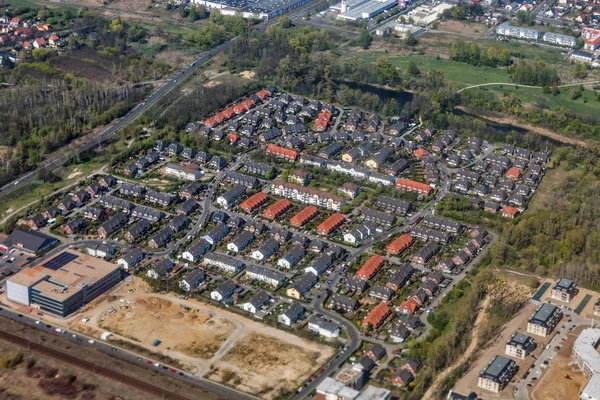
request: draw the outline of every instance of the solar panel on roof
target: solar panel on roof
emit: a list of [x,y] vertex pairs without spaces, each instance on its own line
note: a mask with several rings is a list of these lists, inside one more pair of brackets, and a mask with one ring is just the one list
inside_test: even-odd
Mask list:
[[66,252],[62,252],[62,253],[42,265],[46,268],[51,269],[56,271],[71,262],[78,258],[78,255],[72,253]]

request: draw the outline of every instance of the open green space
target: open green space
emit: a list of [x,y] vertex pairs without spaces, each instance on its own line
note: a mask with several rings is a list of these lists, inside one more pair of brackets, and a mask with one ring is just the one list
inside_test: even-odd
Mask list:
[[498,68],[475,67],[465,63],[458,62],[416,54],[402,57],[388,57],[384,52],[362,52],[353,55],[367,62],[375,62],[378,57],[383,57],[393,65],[402,69],[406,68],[410,61],[415,62],[419,69],[424,72],[432,68],[441,70],[448,81],[455,83],[458,87],[463,87],[485,83],[502,82],[509,82],[509,75],[505,70]]
[[441,35],[438,33],[425,33],[419,37],[422,44],[426,44],[427,48],[438,48],[443,49],[442,53],[447,54],[449,46],[449,43],[453,43],[459,41],[470,42],[474,42],[483,50],[493,47],[500,51],[506,49],[516,56],[520,54],[525,56],[529,60],[541,59],[550,64],[571,64],[567,56],[563,54],[564,50],[527,43],[521,43],[509,41],[498,41],[492,38],[475,37],[471,38],[459,35],[447,34]]
[[551,94],[544,94],[541,89],[526,88],[520,87],[518,89],[513,85],[500,85],[496,86],[491,86],[475,88],[468,90],[488,90],[502,96],[504,95],[517,94],[522,103],[528,103],[553,110],[561,107],[568,109],[577,114],[590,115],[595,115],[600,109],[600,103],[597,99],[596,94],[594,90],[586,89],[581,92],[581,97],[574,99],[571,98],[571,93],[579,88],[576,86],[563,88],[559,89],[559,94],[555,96]]
[[30,184],[17,191],[15,195],[8,195],[3,202],[3,211],[0,215],[0,217],[4,217],[16,210],[24,206],[37,201],[41,199],[80,181],[88,175],[101,168],[107,161],[107,157],[100,155],[90,160],[79,164],[73,164],[65,167],[61,167],[53,171],[57,175],[63,177],[60,181],[52,183]]

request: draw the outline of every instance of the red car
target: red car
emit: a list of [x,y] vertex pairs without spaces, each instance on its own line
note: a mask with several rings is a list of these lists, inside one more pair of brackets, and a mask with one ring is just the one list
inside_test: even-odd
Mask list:
[[151,360],[147,360],[146,363],[150,365],[152,364],[152,361]]
[[172,373],[175,373],[177,371],[174,369],[170,369],[171,374]]

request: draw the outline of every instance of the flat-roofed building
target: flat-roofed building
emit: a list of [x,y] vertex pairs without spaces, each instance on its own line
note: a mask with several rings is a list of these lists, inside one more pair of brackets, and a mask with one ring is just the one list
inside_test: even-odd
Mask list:
[[116,284],[121,280],[120,266],[85,254],[70,250],[66,250],[34,267],[26,268],[13,276],[7,281],[7,297],[10,301],[35,308],[62,317],[66,317]]
[[572,298],[576,295],[577,291],[576,284],[572,281],[566,278],[562,278],[556,283],[552,289],[551,294],[551,298],[565,302],[570,302]]
[[572,352],[572,356],[586,377],[590,378],[594,375],[600,374],[600,355],[598,352],[597,348],[600,343],[600,329],[592,328],[585,328],[575,341]]
[[494,358],[479,375],[478,383],[478,387],[497,393],[501,391],[508,383],[516,373],[518,369],[516,362],[504,356],[495,356]]
[[527,328],[527,332],[540,336],[545,337],[554,329],[561,319],[563,315],[559,307],[556,306],[549,303],[545,303],[539,307],[533,315],[528,321]]
[[525,359],[536,347],[534,340],[530,336],[520,333],[516,333],[507,341],[505,349],[505,353],[509,356],[521,359]]

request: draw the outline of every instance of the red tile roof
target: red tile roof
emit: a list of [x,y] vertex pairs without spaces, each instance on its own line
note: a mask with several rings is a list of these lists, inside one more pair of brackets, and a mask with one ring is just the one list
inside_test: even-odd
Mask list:
[[318,214],[318,209],[314,206],[307,206],[302,210],[290,219],[290,224],[296,227],[300,227],[302,226],[312,219]]
[[256,96],[263,100],[271,95],[267,91],[263,89],[256,93]]
[[317,227],[317,233],[325,235],[329,234],[339,227],[345,220],[345,217],[340,213],[336,213],[331,216],[323,222]]
[[386,251],[389,254],[399,254],[407,248],[412,244],[414,240],[410,234],[404,234],[397,238],[393,241],[387,246]]
[[267,201],[267,196],[264,192],[260,192],[255,194],[242,203],[240,204],[240,208],[249,213],[253,212],[255,210]]
[[426,156],[429,154],[425,149],[421,148],[417,148],[417,149],[413,151],[413,153],[417,158],[421,158]]
[[506,174],[506,177],[513,179],[517,179],[520,177],[521,173],[521,171],[517,168],[513,167],[508,170]]
[[280,157],[281,157],[294,161],[296,160],[298,156],[298,152],[278,146],[274,145],[268,145],[267,148],[266,152],[273,155]]
[[356,277],[367,280],[371,279],[379,269],[383,266],[384,260],[380,255],[374,255],[368,259],[359,270],[356,274]]
[[502,209],[502,215],[505,216],[509,216],[513,217],[517,215],[520,211],[520,210],[514,207],[508,206],[504,206]]
[[229,138],[231,144],[235,144],[239,138],[240,137],[236,134],[234,133],[230,133],[226,136]]
[[263,216],[270,219],[274,219],[276,218],[284,212],[291,206],[291,202],[287,199],[281,199],[274,204],[267,208],[263,214]]
[[375,328],[379,327],[384,320],[391,312],[388,306],[383,302],[373,308],[362,321],[362,326],[365,327],[371,324]]
[[427,184],[418,182],[405,178],[399,178],[396,182],[396,186],[403,189],[410,191],[414,191],[425,194],[430,194],[432,190],[431,186]]
[[400,306],[402,310],[403,309],[409,314],[414,314],[418,308],[420,306],[419,305],[412,296],[407,300],[403,301]]

